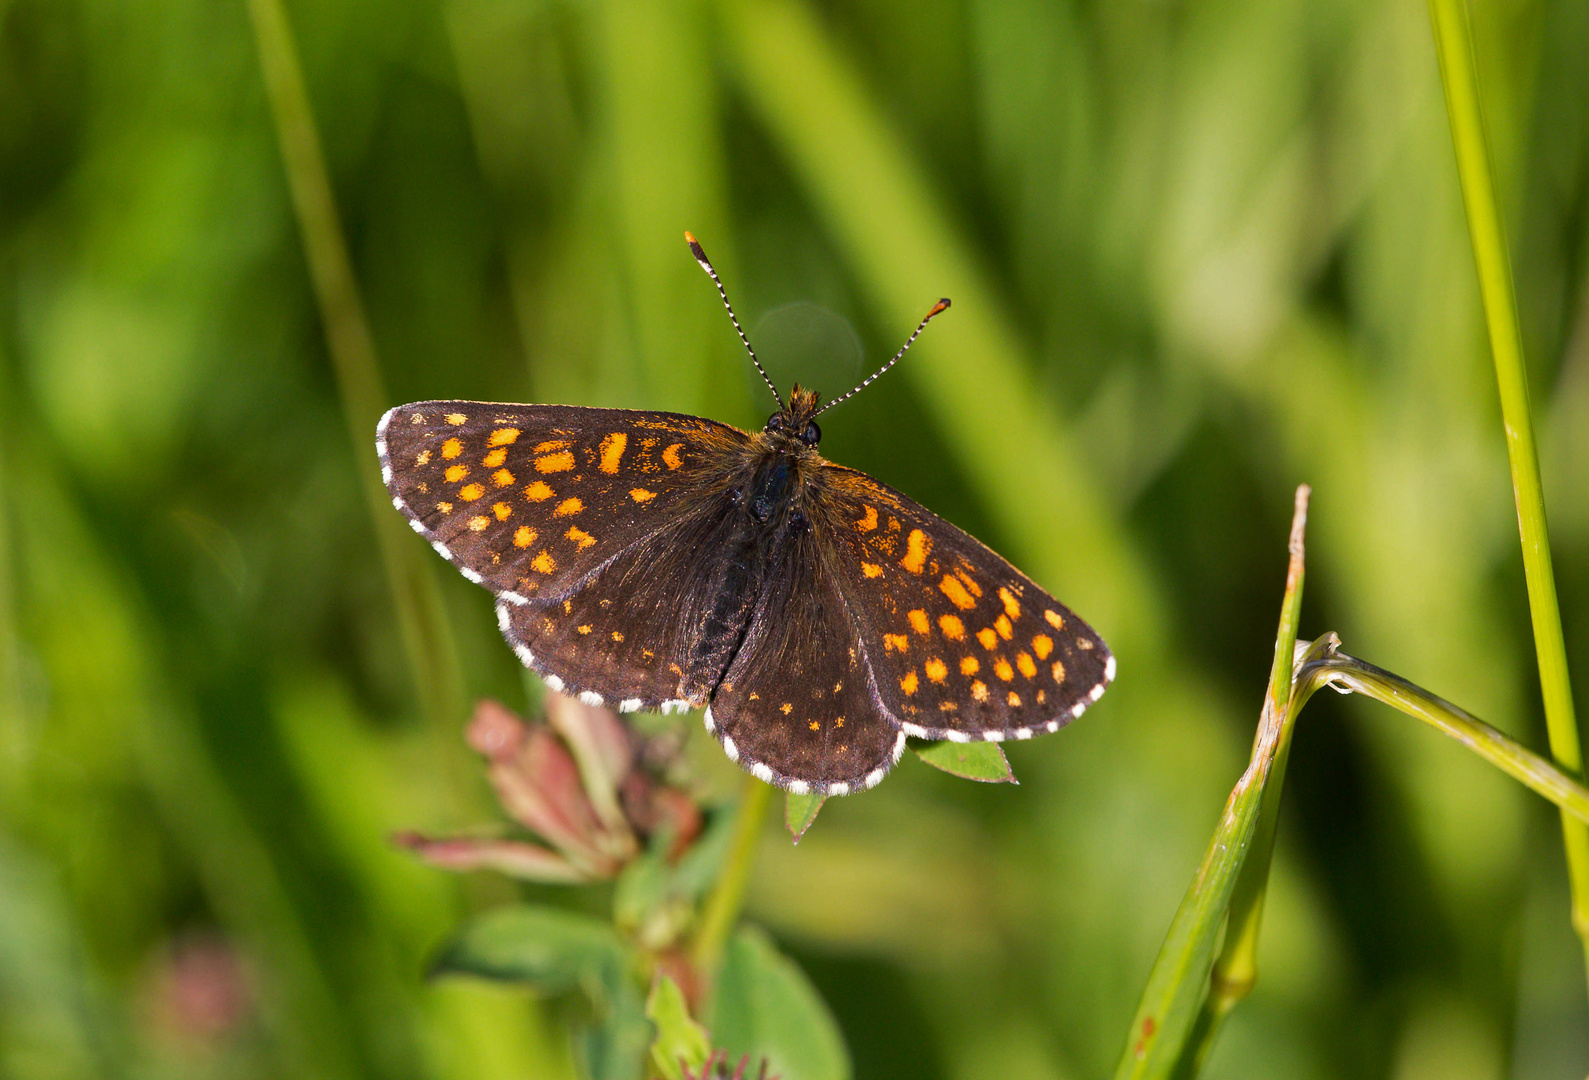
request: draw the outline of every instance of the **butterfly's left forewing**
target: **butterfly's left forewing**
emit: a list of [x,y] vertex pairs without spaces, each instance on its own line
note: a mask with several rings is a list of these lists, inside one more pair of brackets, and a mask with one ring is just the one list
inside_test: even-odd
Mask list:
[[1114,676],[1114,659],[1100,637],[1084,622],[991,549],[894,490],[858,472],[831,464],[824,466],[823,533],[853,621],[864,643],[879,702],[907,734],[956,741],[1020,739],[1062,727],[1100,696]]
[[718,548],[725,521],[723,477],[738,466],[749,439],[742,431],[708,420],[676,414],[563,406],[431,401],[397,407],[382,418],[377,439],[384,478],[396,506],[422,536],[469,579],[496,593],[499,626],[520,659],[556,689],[626,710],[679,707],[703,701],[695,637],[715,588],[714,568],[700,556]]
[[468,578],[515,604],[553,602],[564,597],[607,560],[679,518],[746,444],[748,437],[734,428],[708,420],[676,414],[549,405],[519,405],[458,401],[430,401],[401,406],[384,415],[377,432],[383,476],[395,504],[415,529]]

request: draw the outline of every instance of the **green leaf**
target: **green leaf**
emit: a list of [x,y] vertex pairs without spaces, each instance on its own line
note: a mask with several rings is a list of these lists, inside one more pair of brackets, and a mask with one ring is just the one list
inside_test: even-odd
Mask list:
[[732,1062],[749,1053],[753,1076],[761,1058],[769,1059],[768,1075],[779,1074],[785,1080],[850,1080],[850,1058],[835,1020],[806,976],[793,961],[779,952],[762,931],[748,927],[740,931],[727,950],[712,1008],[711,1027],[716,1045],[726,1050]]
[[578,1030],[574,1041],[588,1076],[595,1080],[638,1080],[651,1035],[635,974],[634,954],[607,923],[584,915],[543,907],[518,906],[496,909],[466,924],[433,965],[433,974],[468,974],[487,978],[524,982],[549,995],[581,990],[593,1008],[591,1023]]
[[1000,743],[979,741],[963,743],[945,740],[912,746],[914,752],[926,763],[953,775],[976,781],[1017,783]]
[[607,923],[585,915],[545,907],[511,906],[495,909],[465,924],[432,965],[432,974],[470,974],[487,978],[528,983],[545,993],[560,993],[591,983],[605,966],[628,967],[630,958],[627,947]]
[[668,1080],[684,1080],[682,1065],[698,1070],[705,1064],[711,1052],[711,1043],[706,1030],[691,1018],[683,995],[675,982],[665,974],[657,979],[646,1002],[646,1015],[656,1026],[656,1037],[651,1046],[651,1057],[659,1072]]
[[826,795],[814,793],[799,795],[791,793],[786,795],[785,821],[794,843],[798,843],[813,822],[826,800]]

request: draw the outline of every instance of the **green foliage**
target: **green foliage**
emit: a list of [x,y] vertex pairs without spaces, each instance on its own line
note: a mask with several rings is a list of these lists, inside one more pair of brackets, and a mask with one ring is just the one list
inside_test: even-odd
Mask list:
[[787,794],[785,798],[785,825],[796,845],[814,822],[818,813],[826,801],[826,796],[818,794],[807,794],[803,795]]
[[443,951],[431,969],[434,975],[469,975],[524,983],[547,995],[558,995],[578,991],[589,1003],[592,1014],[576,1036],[586,1074],[594,1080],[634,1080],[639,1074],[641,1059],[653,1038],[635,976],[638,961],[629,946],[602,920],[549,908],[520,906],[495,909],[467,923]]
[[684,1067],[699,1071],[713,1050],[708,1032],[690,1017],[682,992],[671,978],[659,976],[646,1001],[646,1015],[656,1027],[656,1037],[651,1046],[651,1060],[666,1080],[684,1080]]
[[816,988],[795,963],[778,951],[762,932],[745,927],[730,941],[715,993],[709,1025],[716,1045],[726,1050],[731,1062],[748,1053],[753,1063],[764,1057],[770,1063],[769,1074],[778,1074],[785,1080],[848,1080],[853,1072],[838,1025]]
[[924,762],[943,771],[965,779],[989,782],[1017,783],[1002,747],[998,743],[984,742],[961,743],[944,740],[911,746],[915,753]]

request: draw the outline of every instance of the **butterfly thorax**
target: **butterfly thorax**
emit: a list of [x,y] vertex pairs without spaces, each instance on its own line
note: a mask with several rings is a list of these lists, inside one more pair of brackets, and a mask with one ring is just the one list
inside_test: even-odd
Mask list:
[[763,431],[752,436],[747,462],[749,475],[740,490],[744,506],[753,519],[765,526],[802,528],[807,524],[802,507],[808,493],[808,487],[816,478],[825,462],[816,450],[821,431],[812,419],[819,410],[816,392],[804,390],[796,384],[788,405],[770,417]]

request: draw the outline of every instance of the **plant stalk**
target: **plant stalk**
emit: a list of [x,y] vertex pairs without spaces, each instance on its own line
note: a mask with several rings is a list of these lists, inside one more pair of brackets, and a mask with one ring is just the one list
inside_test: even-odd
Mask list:
[[744,779],[734,833],[722,873],[707,901],[692,949],[692,960],[704,984],[712,985],[729,936],[737,923],[761,834],[763,820],[774,789],[748,773]]
[[[1501,222],[1480,109],[1471,29],[1464,0],[1430,0],[1431,19],[1497,380],[1519,525],[1523,558],[1549,744],[1554,758],[1563,771],[1581,777],[1583,765],[1555,583],[1510,263]],[[1589,827],[1563,812],[1563,830],[1572,900],[1572,923],[1584,945],[1586,969],[1589,973]]]

